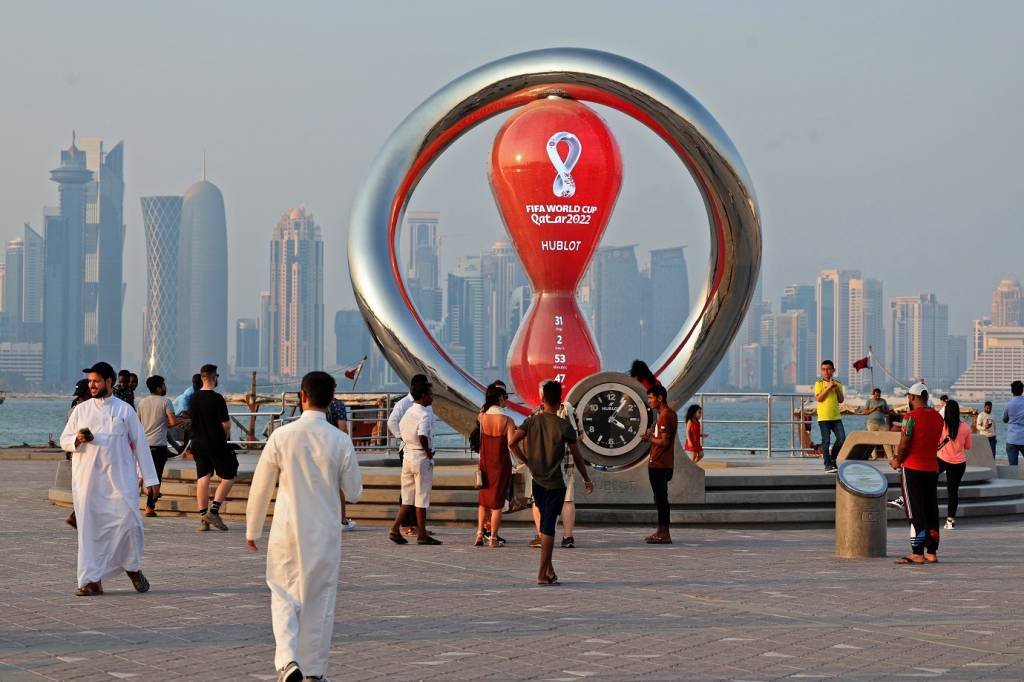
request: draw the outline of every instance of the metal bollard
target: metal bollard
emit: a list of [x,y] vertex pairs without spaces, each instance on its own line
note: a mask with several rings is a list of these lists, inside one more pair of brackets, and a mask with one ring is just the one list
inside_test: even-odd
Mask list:
[[837,475],[835,517],[835,553],[838,558],[866,558],[886,556],[887,528],[886,495],[888,486],[886,478],[874,467],[866,463],[857,461],[841,462]]

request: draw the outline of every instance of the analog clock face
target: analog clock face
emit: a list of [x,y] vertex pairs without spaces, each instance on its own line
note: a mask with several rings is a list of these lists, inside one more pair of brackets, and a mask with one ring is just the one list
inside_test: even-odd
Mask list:
[[576,408],[581,430],[581,436],[585,441],[587,446],[599,454],[614,456],[626,453],[635,447],[646,429],[648,420],[646,404],[634,390],[620,384],[601,384],[590,389],[583,397]]

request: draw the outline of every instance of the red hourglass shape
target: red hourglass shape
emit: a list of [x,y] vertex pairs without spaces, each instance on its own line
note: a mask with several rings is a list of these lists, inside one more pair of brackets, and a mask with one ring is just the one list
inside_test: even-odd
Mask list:
[[600,354],[575,299],[575,292],[600,241],[620,190],[622,169],[619,147],[605,123],[594,111],[574,100],[550,98],[530,103],[511,116],[496,136],[491,155],[490,184],[507,230],[534,289],[534,300],[510,348],[508,360],[511,381],[521,401],[532,405],[539,401],[539,382],[552,379],[562,382],[564,395],[580,380],[601,370]]

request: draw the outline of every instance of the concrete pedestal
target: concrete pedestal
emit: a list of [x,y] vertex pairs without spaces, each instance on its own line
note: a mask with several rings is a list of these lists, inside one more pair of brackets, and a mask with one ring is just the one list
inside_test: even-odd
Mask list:
[[886,496],[861,496],[848,491],[837,481],[836,486],[835,530],[835,553],[838,558],[870,558],[886,556],[887,529]]

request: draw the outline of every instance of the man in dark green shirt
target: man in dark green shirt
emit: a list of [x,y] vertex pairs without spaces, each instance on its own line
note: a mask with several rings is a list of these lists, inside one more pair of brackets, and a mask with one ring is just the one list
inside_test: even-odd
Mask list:
[[[560,466],[567,446],[572,456],[575,466],[583,476],[587,492],[592,492],[593,485],[576,445],[577,435],[571,423],[557,414],[562,398],[562,386],[559,382],[549,381],[542,386],[542,411],[526,419],[513,435],[509,442],[510,448],[517,458],[526,463],[533,477],[533,493],[535,503],[540,512],[541,556],[538,584],[551,585],[559,583],[552,564],[555,528],[565,497],[566,487]],[[525,456],[520,444],[525,440]]]

